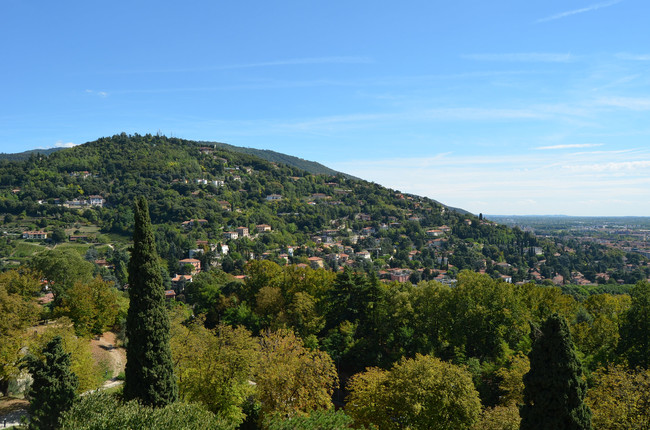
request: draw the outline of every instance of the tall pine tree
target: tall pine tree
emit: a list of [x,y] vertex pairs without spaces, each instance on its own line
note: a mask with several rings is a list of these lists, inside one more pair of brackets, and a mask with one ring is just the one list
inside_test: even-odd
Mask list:
[[520,410],[521,420],[520,430],[544,430],[569,429],[582,430],[591,429],[591,411],[583,402],[586,391],[586,384],[582,378],[582,368],[575,351],[566,320],[558,314],[553,314],[542,324],[541,331],[536,337],[529,355],[530,370],[524,377],[524,403]]
[[29,409],[30,419],[29,429],[49,430],[58,428],[59,420],[62,413],[70,408],[77,397],[76,391],[78,387],[78,378],[70,369],[70,354],[64,352],[61,336],[57,336],[47,343],[43,350],[44,361],[34,356],[27,356],[27,367],[33,379],[29,394],[31,398]]
[[124,399],[129,400],[136,399],[148,406],[162,406],[175,402],[178,397],[178,390],[173,372],[173,365],[170,346],[170,324],[164,301],[163,281],[148,209],[148,205],[144,197],[136,198],[134,209],[135,225],[133,237],[134,243],[128,267],[129,277],[129,292],[130,304],[126,321],[127,349],[127,360],[125,374]]

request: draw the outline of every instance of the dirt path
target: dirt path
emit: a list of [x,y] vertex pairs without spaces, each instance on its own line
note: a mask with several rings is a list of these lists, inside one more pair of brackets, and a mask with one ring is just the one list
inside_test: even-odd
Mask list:
[[126,360],[125,349],[117,346],[115,334],[111,332],[106,332],[97,339],[90,340],[94,358],[99,361],[107,361],[111,372],[106,382],[104,383],[103,388],[108,388],[119,384],[123,381],[118,380],[117,378],[120,373],[124,371]]
[[10,398],[2,398],[0,401],[0,428],[10,428],[19,425],[21,421],[21,418],[27,414],[28,401],[22,399]]
[[[98,338],[91,340],[91,348],[94,359],[100,362],[107,362],[110,373],[109,377],[102,386],[101,389],[110,388],[122,384],[122,380],[117,379],[117,376],[124,371],[126,360],[126,354],[124,348],[118,347],[116,343],[115,333],[107,332]],[[6,425],[6,429],[19,424],[22,416],[26,415],[29,403],[27,400],[12,398],[0,398],[0,430]]]

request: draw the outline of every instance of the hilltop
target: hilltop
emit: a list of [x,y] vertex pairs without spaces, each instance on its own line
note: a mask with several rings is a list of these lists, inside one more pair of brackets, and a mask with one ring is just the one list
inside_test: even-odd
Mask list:
[[605,247],[573,245],[542,239],[516,228],[509,228],[424,197],[405,194],[328,169],[319,164],[275,152],[233,147],[227,144],[190,141],[162,136],[121,134],[46,154],[31,154],[26,160],[0,161],[0,213],[4,214],[4,229],[9,239],[0,252],[5,266],[19,263],[43,247],[54,243],[91,249],[99,261],[111,257],[105,243],[122,250],[130,238],[133,222],[131,207],[135,195],[148,196],[160,253],[166,262],[170,277],[187,272],[183,260],[199,254],[204,268],[215,267],[239,275],[248,259],[267,259],[282,264],[303,264],[335,270],[348,266],[374,273],[387,280],[414,281],[433,279],[451,283],[460,269],[469,269],[511,282],[595,283],[599,279],[631,283],[646,277],[643,259],[614,256]]
[[354,179],[358,179],[351,175],[333,170],[319,163],[270,150],[263,150],[252,148],[241,147],[224,143],[216,142],[207,142],[199,141],[198,143],[206,146],[244,154],[253,155],[269,162],[280,163],[303,170],[312,174],[337,175],[342,175],[347,178]]
[[30,156],[40,154],[44,155],[48,155],[64,148],[50,148],[48,149],[38,149],[30,150],[18,153],[0,153],[0,160],[13,160],[11,161],[20,160],[24,160],[29,158]]

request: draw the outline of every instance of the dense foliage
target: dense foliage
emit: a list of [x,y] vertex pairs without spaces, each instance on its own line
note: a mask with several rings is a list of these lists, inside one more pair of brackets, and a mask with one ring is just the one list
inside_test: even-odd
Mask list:
[[160,408],[145,406],[135,401],[124,403],[114,396],[100,392],[86,396],[79,402],[74,405],[71,410],[65,413],[61,421],[61,430],[102,430],[127,429],[174,430],[178,429],[191,430],[230,430],[232,426],[217,419],[208,411],[199,404],[174,403]]
[[78,385],[77,376],[70,370],[70,355],[64,352],[61,337],[54,337],[45,347],[42,351],[44,361],[32,355],[27,357],[27,366],[32,377],[33,381],[29,394],[31,398],[29,411],[30,415],[30,429],[41,430],[53,430],[58,428],[61,414],[71,408],[77,396],[76,390]]
[[[155,428],[292,428],[440,428],[519,429],[519,406],[524,403],[524,376],[540,363],[532,352],[537,327],[556,313],[565,318],[577,351],[568,362],[585,367],[585,375],[570,378],[576,388],[589,384],[588,401],[601,428],[624,428],[635,420],[643,422],[647,374],[633,366],[647,366],[648,261],[639,255],[587,242],[545,239],[449,208],[427,198],[407,195],[343,175],[307,171],[278,153],[261,160],[255,150],[237,150],[221,144],[122,134],[44,156],[34,155],[22,161],[0,161],[0,209],[5,233],[0,249],[0,293],[0,388],[5,391],[20,378],[18,364],[23,351],[38,351],[59,334],[82,393],[98,387],[103,373],[88,351],[89,338],[111,328],[128,344],[125,399],[137,398],[156,409],[110,396],[85,396],[64,419],[64,428],[111,428],[111,423],[134,427],[147,423]],[[48,234],[48,240],[17,237],[34,229]],[[137,383],[133,376],[139,372],[153,377]],[[36,321],[58,320],[36,329]],[[609,412],[603,405],[626,404]],[[145,364],[140,355],[157,359]]]
[[[402,268],[412,282],[447,276],[452,279],[459,269],[482,270],[493,277],[565,284],[586,280],[602,284],[600,292],[616,292],[619,280],[632,285],[650,274],[646,259],[634,253],[615,252],[595,243],[561,242],[540,239],[528,232],[504,227],[461,211],[452,210],[432,200],[404,194],[327,170],[320,172],[310,162],[275,153],[204,142],[194,142],[160,136],[123,134],[52,153],[48,156],[34,155],[23,161],[0,160],[0,208],[9,234],[38,229],[46,231],[52,243],[66,243],[68,238],[97,244],[128,241],[133,228],[132,202],[137,195],[147,195],[159,253],[165,261],[165,272],[172,277],[183,269],[179,262],[198,241],[208,241],[201,259],[204,267],[218,262],[226,272],[241,274],[247,259],[264,257],[277,262],[309,263],[309,257],[323,257],[325,265],[334,269],[346,263],[366,272]],[[12,240],[0,245],[0,262],[20,261],[33,250],[21,242]],[[101,253],[112,267],[112,277],[121,284],[125,283],[123,245]],[[222,236],[238,227],[247,227],[252,235],[234,240]],[[93,205],[86,202],[91,195],[102,197],[105,203]],[[271,230],[256,236],[255,227],[263,223]],[[220,254],[218,245],[228,245],[231,253]],[[580,287],[573,294],[591,294],[591,290]],[[182,223],[193,220],[205,220],[190,226]],[[343,252],[349,256],[349,263],[339,258]],[[100,229],[87,234],[92,225]]]
[[129,264],[129,296],[130,302],[126,325],[126,332],[128,340],[124,395],[126,400],[137,400],[147,406],[164,406],[177,400],[178,394],[176,381],[174,377],[170,346],[170,325],[164,302],[164,292],[147,205],[145,198],[136,199],[134,211],[135,217],[134,243]]

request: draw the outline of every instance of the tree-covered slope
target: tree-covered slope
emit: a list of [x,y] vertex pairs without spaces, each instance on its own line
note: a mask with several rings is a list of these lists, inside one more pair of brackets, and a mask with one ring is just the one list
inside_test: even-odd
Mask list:
[[48,155],[64,148],[50,148],[48,149],[40,149],[30,150],[18,153],[0,153],[0,160],[23,160],[29,158],[32,154],[36,155],[37,154]]
[[348,178],[357,179],[349,174],[336,171],[319,163],[307,160],[297,157],[270,150],[263,150],[251,148],[240,147],[224,143],[216,142],[198,142],[207,146],[255,156],[267,161],[277,163],[281,163],[286,165],[304,170],[312,174],[338,175],[340,174]]
[[[279,162],[270,162],[255,155],[234,151],[222,146],[161,136],[121,134],[52,153],[48,156],[34,155],[23,161],[0,161],[0,214],[4,214],[5,230],[19,233],[39,229],[60,240],[88,226],[96,226],[100,233],[85,239],[109,241],[130,237],[133,226],[132,203],[137,196],[145,196],[148,200],[160,254],[167,262],[168,272],[173,276],[180,268],[178,262],[200,243],[212,251],[212,257],[205,256],[204,264],[218,264],[230,272],[240,273],[246,261],[256,259],[327,266],[333,269],[349,266],[375,272],[388,279],[451,279],[461,269],[479,270],[512,282],[527,280],[569,282],[580,272],[593,278],[606,272],[630,284],[646,277],[647,266],[640,260],[631,268],[625,259],[595,245],[568,247],[449,208],[429,198],[403,194],[376,184],[342,175],[316,174]],[[2,258],[16,257],[19,262],[24,250],[10,241],[0,247]],[[227,255],[218,251],[224,244],[233,252]]]

